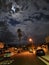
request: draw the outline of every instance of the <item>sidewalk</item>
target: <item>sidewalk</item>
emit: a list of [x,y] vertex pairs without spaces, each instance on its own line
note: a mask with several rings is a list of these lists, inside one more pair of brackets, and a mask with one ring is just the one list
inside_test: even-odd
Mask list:
[[46,65],[49,65],[49,54],[44,56],[38,57],[38,58],[43,61]]

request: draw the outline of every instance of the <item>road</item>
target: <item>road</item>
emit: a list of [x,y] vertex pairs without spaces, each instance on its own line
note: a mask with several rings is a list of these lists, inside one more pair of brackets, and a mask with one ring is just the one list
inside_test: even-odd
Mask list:
[[19,55],[19,53],[15,56],[14,61],[12,64],[9,65],[47,65],[39,59],[38,58],[37,56],[32,53],[26,52],[22,53],[20,53]]
[[[1,63],[0,65],[46,65],[46,64],[39,59],[38,58],[37,56],[32,53],[26,52],[21,52],[23,53],[18,53],[10,58],[13,60],[7,60]],[[11,63],[11,61],[12,61],[12,62]],[[10,62],[10,63],[9,64],[9,62]],[[3,63],[4,63],[5,64],[3,64]]]

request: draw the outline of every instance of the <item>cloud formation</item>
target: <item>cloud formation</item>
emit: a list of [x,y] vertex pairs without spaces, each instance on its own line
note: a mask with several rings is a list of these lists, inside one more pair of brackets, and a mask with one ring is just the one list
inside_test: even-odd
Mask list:
[[[29,36],[33,36],[36,35],[40,37],[41,37],[40,39],[42,39],[42,38],[43,35],[43,38],[47,35],[49,35],[49,1],[47,0],[27,0],[29,1],[23,0],[24,1],[17,0],[19,1],[15,2],[16,0],[14,2],[15,3],[17,4],[16,5],[19,9],[20,10],[16,12],[16,11],[13,13],[5,12],[7,13],[3,12],[1,14],[0,20],[6,20],[8,25],[8,29],[14,34],[16,35],[16,32],[19,27],[22,31],[24,31],[25,34]],[[19,4],[19,8],[18,6]],[[12,4],[12,6],[13,6],[13,5]],[[13,3],[13,2],[12,2],[12,3]]]

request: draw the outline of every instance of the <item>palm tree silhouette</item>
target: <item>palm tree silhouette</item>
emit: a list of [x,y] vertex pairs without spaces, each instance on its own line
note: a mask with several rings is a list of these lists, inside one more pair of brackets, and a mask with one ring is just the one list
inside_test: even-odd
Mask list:
[[21,29],[17,29],[18,37],[20,43],[22,37],[22,33]]

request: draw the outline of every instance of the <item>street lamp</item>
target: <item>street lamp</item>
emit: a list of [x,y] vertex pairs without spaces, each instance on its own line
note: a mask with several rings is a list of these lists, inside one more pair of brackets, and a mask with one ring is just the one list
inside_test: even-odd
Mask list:
[[33,40],[30,36],[30,38],[28,38],[28,46],[33,48],[34,44],[33,46]]
[[33,39],[31,38],[29,38],[29,42],[32,43],[33,43]]

